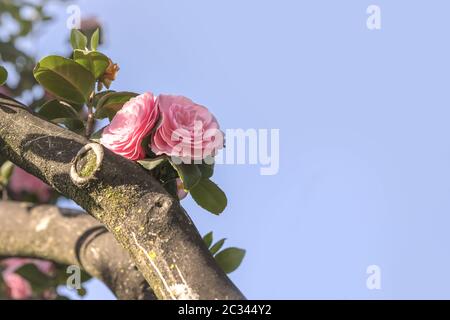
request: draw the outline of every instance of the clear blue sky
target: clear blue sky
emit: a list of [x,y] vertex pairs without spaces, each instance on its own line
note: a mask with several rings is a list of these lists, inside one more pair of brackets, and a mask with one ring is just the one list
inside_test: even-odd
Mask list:
[[[450,298],[450,105],[449,96],[450,78],[449,1],[363,1],[301,1],[227,0],[129,1],[78,0],[84,16],[97,15],[106,27],[107,45],[104,49],[122,67],[114,89],[145,92],[184,94],[209,107],[224,128],[280,128],[281,143],[279,175],[262,177],[257,166],[222,166],[216,169],[215,179],[229,195],[229,206],[222,217],[215,217],[200,209],[190,199],[182,202],[203,234],[213,229],[217,237],[228,237],[228,244],[248,249],[243,266],[230,276],[249,298]],[[65,6],[52,8],[60,17],[36,42],[35,50],[40,56],[52,53],[66,53]],[[382,30],[371,31],[366,28],[366,8],[373,3],[381,7]],[[366,286],[366,267],[373,264],[381,267],[381,290],[368,290]],[[90,285],[90,298],[110,298],[97,283]]]

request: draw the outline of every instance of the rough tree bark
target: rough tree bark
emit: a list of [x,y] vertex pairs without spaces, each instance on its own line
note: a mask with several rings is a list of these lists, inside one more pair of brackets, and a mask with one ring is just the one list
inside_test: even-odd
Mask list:
[[80,151],[89,141],[76,134],[40,118],[18,103],[3,96],[0,100],[0,153],[20,167],[45,181],[62,194],[72,199],[99,221],[112,233],[120,244],[127,250],[158,298],[163,299],[245,299],[242,294],[215,262],[194,225],[177,200],[173,199],[151,175],[135,163],[104,149],[104,156],[100,160],[91,149],[81,156],[75,169],[76,173],[85,181],[74,181],[70,176],[72,162]]
[[97,278],[107,285],[117,298],[122,299],[153,300],[155,297],[150,287],[142,275],[136,268],[128,253],[122,247],[118,245],[112,234],[107,231],[103,225],[89,215],[76,210],[63,209],[50,205],[37,205],[8,201],[0,201],[0,256],[27,257],[44,259],[66,265],[77,265],[81,267],[92,276]]

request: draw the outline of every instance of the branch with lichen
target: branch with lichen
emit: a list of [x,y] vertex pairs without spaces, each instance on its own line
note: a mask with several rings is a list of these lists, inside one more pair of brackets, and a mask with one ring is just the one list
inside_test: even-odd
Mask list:
[[[85,147],[91,143],[83,137],[40,118],[18,103],[5,97],[0,97],[0,135],[0,153],[15,164],[46,182],[63,195],[72,199],[107,228],[127,251],[159,299],[244,299],[243,295],[216,263],[189,217],[178,201],[168,194],[160,184],[142,167],[101,147]],[[74,176],[82,178],[77,180]]]
[[97,221],[85,213],[73,210],[63,209],[50,205],[40,205],[36,206],[32,204],[8,201],[0,201],[0,256],[26,257],[44,259],[65,265],[78,265],[92,276],[97,278],[107,285],[118,299],[154,299],[153,293],[143,276],[136,268],[128,253],[118,245],[113,236]]

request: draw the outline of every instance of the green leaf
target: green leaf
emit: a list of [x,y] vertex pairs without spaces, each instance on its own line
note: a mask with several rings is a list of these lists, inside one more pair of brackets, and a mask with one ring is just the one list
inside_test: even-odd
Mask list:
[[214,164],[209,164],[204,163],[197,165],[199,169],[201,172],[202,178],[208,179],[208,178],[212,177],[212,176],[214,172]]
[[8,73],[6,69],[4,67],[0,66],[0,86],[2,86],[6,81],[8,77]]
[[85,130],[85,126],[84,122],[80,119],[77,111],[72,106],[67,103],[61,101],[55,100],[51,100],[46,103],[39,109],[38,114],[48,120],[54,123],[63,125],[70,130],[79,133],[83,133]]
[[103,119],[108,117],[111,121],[116,114],[123,106],[127,102],[132,98],[138,95],[138,94],[131,92],[111,92],[104,95],[98,102],[96,106],[95,119]]
[[41,292],[48,288],[53,282],[51,277],[43,273],[33,264],[26,264],[15,271],[15,273],[21,276],[29,281],[34,291]]
[[84,67],[91,72],[95,79],[100,78],[105,72],[109,65],[109,58],[103,54],[97,51],[93,51],[75,50],[73,56],[74,61],[78,63]]
[[221,266],[225,273],[230,273],[236,270],[242,262],[245,255],[245,250],[233,247],[224,250],[218,253],[215,257],[216,262]]
[[0,168],[0,180],[4,180],[6,183],[10,179],[14,170],[14,165],[12,162],[8,161],[7,161],[3,163]]
[[85,282],[90,280],[91,278],[92,280],[92,276],[89,274],[83,269],[82,269],[80,273],[80,279],[81,283],[85,283]]
[[72,107],[73,108],[77,111],[78,114],[83,110],[84,106],[84,104],[82,104],[70,103],[70,104]]
[[80,31],[76,29],[72,29],[70,39],[72,47],[74,50],[78,49],[85,50],[87,46],[87,39],[85,35]]
[[[68,274],[67,271],[68,265],[55,264],[54,277],[54,281],[53,281],[55,285],[65,285],[67,281]],[[80,283],[84,283],[92,278],[87,272],[82,269],[80,271]]]
[[102,136],[104,129],[108,126],[105,126],[103,127],[94,133],[90,136],[90,140],[94,141],[98,143],[99,143]]
[[218,242],[213,245],[210,249],[211,254],[213,255],[217,253],[223,246],[226,240],[225,238],[218,241]]
[[105,91],[99,92],[94,95],[93,102],[94,107],[98,105],[99,101],[106,95],[114,92],[116,91],[111,90],[107,90]]
[[41,116],[50,121],[54,119],[61,118],[71,118],[78,119],[79,115],[77,111],[70,104],[63,102],[59,101],[55,99],[56,100],[51,100],[46,103],[36,112]]
[[214,214],[219,214],[223,212],[227,205],[227,199],[225,194],[215,183],[208,179],[201,179],[199,183],[192,189],[190,191],[191,195],[196,203],[203,208]]
[[186,164],[181,162],[180,164],[175,164],[171,159],[170,162],[175,170],[176,170],[179,176],[183,183],[185,191],[186,190],[190,190],[193,188],[200,182],[201,178],[201,172],[197,165],[193,164]]
[[83,121],[79,119],[69,118],[55,118],[57,119],[52,119],[52,122],[63,125],[68,129],[74,132],[79,133],[84,133],[85,129],[85,125]]
[[100,38],[100,32],[98,27],[93,34],[91,38],[91,50],[92,50],[96,51],[98,47]]
[[33,72],[36,79],[44,88],[62,100],[79,104],[85,103],[89,98],[94,88],[95,79],[89,70],[72,60],[57,56],[47,56],[38,63]]
[[208,249],[211,245],[213,240],[213,233],[212,231],[208,233],[203,237],[203,240],[204,242]]
[[167,157],[165,155],[150,159],[145,159],[137,161],[137,162],[147,170],[151,171],[152,170],[159,166],[159,165],[165,161],[167,161]]

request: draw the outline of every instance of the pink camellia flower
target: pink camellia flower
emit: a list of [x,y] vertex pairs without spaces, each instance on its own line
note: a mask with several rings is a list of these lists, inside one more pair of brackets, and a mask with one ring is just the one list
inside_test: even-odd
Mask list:
[[54,266],[52,262],[34,259],[22,258],[9,258],[1,261],[0,260],[0,264],[5,267],[2,273],[3,278],[7,287],[7,293],[10,298],[15,299],[26,299],[32,297],[32,289],[30,283],[25,279],[19,275],[14,272],[24,265],[32,263],[43,273],[50,275],[54,272]]
[[152,93],[145,93],[129,100],[115,116],[109,126],[104,129],[100,143],[115,153],[131,160],[139,160],[145,158],[145,151],[141,143],[154,127],[159,117],[159,113],[156,107],[154,97]]
[[30,298],[32,295],[32,290],[31,286],[27,280],[20,276],[14,273],[10,273],[3,275],[4,281],[7,287],[7,295],[12,299],[22,300]]
[[45,274],[50,275],[54,272],[55,272],[55,266],[52,262],[48,261],[40,260],[31,260],[31,261],[41,272]]
[[4,273],[9,273],[13,272],[22,266],[28,262],[26,261],[30,261],[32,259],[22,258],[8,258],[0,261],[0,264],[4,267],[5,267]]
[[218,150],[222,148],[224,139],[223,134],[220,130],[218,122],[212,114],[204,107],[183,96],[163,95],[159,95],[156,102],[161,114],[162,120],[156,131],[152,140],[151,147],[153,152],[158,155],[165,154],[172,156],[181,158],[186,163],[191,163],[192,160],[197,161],[204,159],[210,156],[214,156]]
[[9,187],[13,194],[19,196],[23,193],[35,194],[40,202],[48,202],[51,197],[51,187],[46,184],[38,178],[28,173],[19,167],[15,167],[9,183]]

